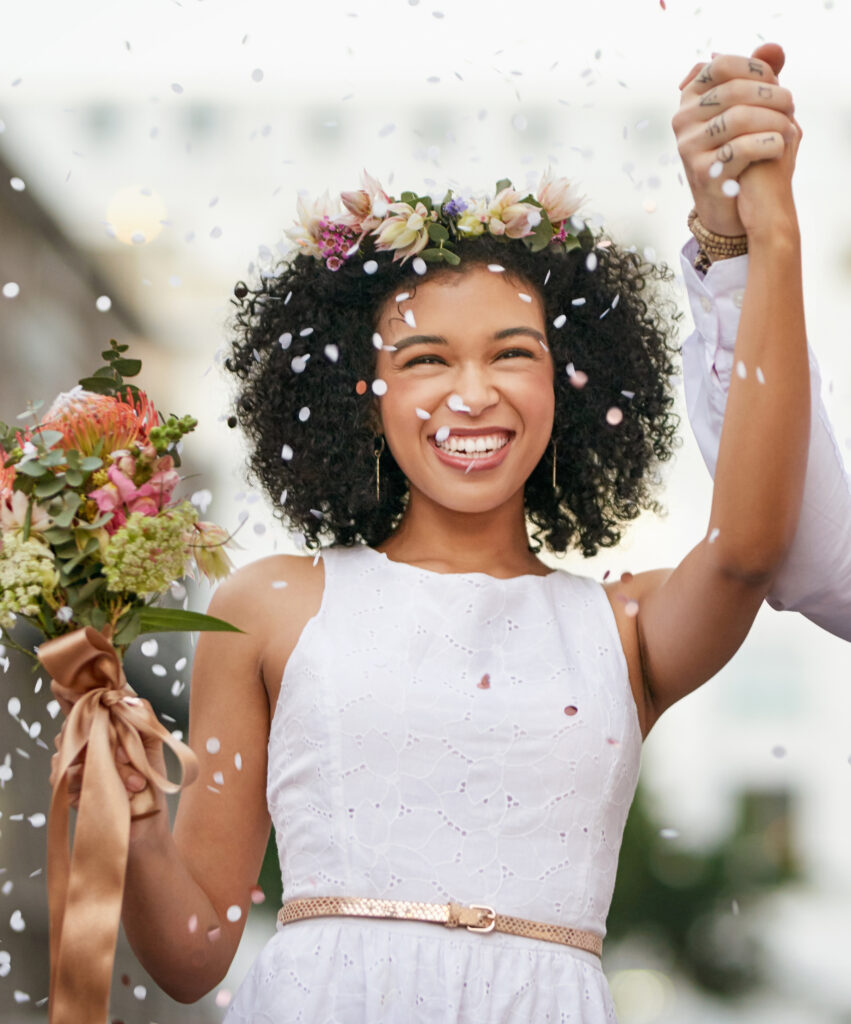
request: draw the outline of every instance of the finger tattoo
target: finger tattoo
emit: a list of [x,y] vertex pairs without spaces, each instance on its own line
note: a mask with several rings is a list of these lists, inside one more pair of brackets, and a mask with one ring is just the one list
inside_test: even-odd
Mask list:
[[752,59],[749,60],[748,68],[749,72],[757,74],[763,77],[764,71],[762,65],[758,62]]
[[761,138],[760,142],[763,144],[772,144],[776,142],[776,136],[772,134],[773,135],[767,135]]
[[731,162],[734,157],[734,153],[732,145],[730,143],[726,143],[716,152],[717,160],[725,164]]
[[713,79],[711,73],[711,65],[706,65],[706,66],[696,80],[698,83],[703,84],[712,83]]
[[710,138],[721,134],[726,131],[726,122],[723,114],[717,117],[707,125],[705,131]]
[[720,106],[720,102],[717,97],[717,90],[713,90],[703,95],[700,100],[699,105],[703,107]]
[[760,85],[758,88],[758,98],[771,98],[773,92],[772,88],[768,86],[764,86]]

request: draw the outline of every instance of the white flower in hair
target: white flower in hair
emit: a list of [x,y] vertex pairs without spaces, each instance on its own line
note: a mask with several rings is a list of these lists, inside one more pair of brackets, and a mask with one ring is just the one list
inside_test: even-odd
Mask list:
[[388,205],[388,210],[392,215],[383,220],[380,227],[373,233],[377,236],[375,246],[376,250],[394,250],[394,261],[400,259],[404,261],[422,250],[428,242],[428,227],[429,213],[423,202],[417,202],[415,208],[404,202],[395,202]]
[[488,212],[490,216],[488,227],[491,234],[498,236],[505,235],[510,238],[521,238],[531,235],[541,220],[540,210],[532,204],[521,201],[522,194],[514,188],[508,187],[498,192],[489,206]]
[[536,197],[546,212],[550,222],[554,227],[571,217],[579,208],[584,201],[584,197],[580,196],[574,186],[568,179],[563,177],[555,178],[550,167],[541,177]]
[[323,256],[318,243],[321,237],[323,225],[338,218],[341,212],[337,202],[331,200],[327,191],[320,198],[307,203],[300,195],[297,202],[298,219],[294,227],[284,230],[287,237],[294,242],[300,251],[318,258]]

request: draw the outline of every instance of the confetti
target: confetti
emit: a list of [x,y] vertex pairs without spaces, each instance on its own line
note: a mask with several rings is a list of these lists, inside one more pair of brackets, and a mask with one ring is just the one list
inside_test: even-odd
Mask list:
[[205,746],[208,753],[213,754],[217,754],[221,748],[220,740],[216,737],[211,737],[207,739]]
[[10,921],[10,926],[14,932],[21,932],[25,930],[26,925],[24,919],[20,910],[15,910],[11,916]]
[[259,905],[265,902],[265,894],[261,888],[257,884],[250,889],[250,897],[252,905]]
[[747,375],[747,370],[746,366],[743,361],[739,360],[736,366],[736,370],[737,376],[741,379],[746,379]]
[[187,925],[189,933],[196,933],[198,926],[198,916],[194,914],[190,916]]
[[737,900],[733,899],[731,902],[731,911],[734,916],[738,916],[740,908],[739,909],[739,904]]
[[625,605],[624,612],[629,618],[635,618],[639,611],[639,603],[634,600],[628,600]]
[[729,197],[734,197],[738,195],[740,191],[740,184],[734,179],[728,179],[722,183],[721,189],[724,194]]
[[412,328],[416,328],[416,321],[412,310],[407,310],[404,314],[404,319],[407,324]]
[[179,95],[183,93],[183,88],[181,84],[175,82],[171,84],[172,91]]
[[305,422],[309,419],[310,415],[310,411],[309,407],[305,406],[300,409],[298,414],[298,418],[300,422]]
[[571,717],[575,716],[578,712],[578,708],[574,705],[568,705],[563,709],[566,716]]
[[212,500],[212,492],[208,489],[202,489],[192,493],[189,500],[192,505],[199,510],[202,514],[206,512]]
[[241,754],[238,751],[234,756],[234,764],[237,770],[240,771],[242,770],[243,763]]
[[623,418],[623,411],[617,407],[611,407],[606,414],[606,420],[609,425],[616,426],[622,422]]
[[372,392],[377,396],[382,396],[387,393],[388,387],[386,381],[380,378],[376,378],[372,383],[371,388]]
[[505,271],[505,269],[502,265],[496,264],[489,264],[487,268],[490,272],[497,273],[501,273]]
[[188,661],[186,657],[181,657],[175,664],[174,668],[178,671],[182,671],[186,666]]
[[158,677],[163,677],[167,675],[167,670],[163,665],[159,664],[154,664],[151,668],[152,674]]
[[140,649],[142,654],[147,657],[154,657],[159,651],[158,642],[154,639],[149,640],[145,641],[141,644]]
[[283,589],[288,586],[288,582],[284,580],[276,580],[278,581],[273,581],[272,586],[273,589]]
[[292,336],[291,332],[285,332],[280,335],[278,341],[281,348],[285,350],[289,348],[292,341]]
[[417,275],[421,276],[427,273],[427,265],[424,259],[417,257],[412,261],[412,268]]
[[527,303],[532,303],[532,298],[529,294],[520,292],[518,295],[521,300]]
[[380,351],[383,347],[383,339],[379,332],[375,332],[372,336],[372,344],[375,349]]
[[299,332],[299,337],[307,337],[311,335],[314,331],[314,327],[306,327]]
[[561,314],[557,316],[553,322],[553,326],[557,329],[559,329],[563,327],[567,320],[566,314]]
[[18,296],[20,292],[20,286],[15,282],[8,282],[3,285],[2,292],[3,296],[7,298],[14,298]]
[[217,785],[222,786],[224,785],[224,777],[222,771],[216,771],[213,775],[213,780]]
[[576,307],[584,306],[586,303],[586,299],[583,297],[579,297],[572,300],[571,304]]
[[584,388],[588,382],[588,375],[583,371],[577,370],[569,375],[571,385],[578,390],[580,390]]
[[142,985],[136,985],[133,990],[133,994],[136,999],[140,1001],[145,1000],[147,993],[146,987]]
[[450,435],[450,426],[444,425],[437,430],[435,434],[435,438],[437,442],[441,443],[447,439]]
[[708,543],[713,544],[717,538],[720,534],[720,528],[713,528],[710,532],[708,539]]
[[477,684],[477,688],[484,689],[489,689],[491,685],[490,676],[488,673],[485,673]]
[[242,909],[237,905],[232,905],[227,908],[226,915],[228,921],[233,923],[239,920],[242,915]]
[[363,266],[364,272],[369,275],[375,274],[378,269],[378,263],[374,260],[367,260]]
[[777,745],[772,748],[771,752],[774,757],[778,759],[782,759],[787,755],[787,751],[785,747],[781,745]]
[[659,833],[660,837],[664,839],[674,839],[679,837],[679,833],[678,830],[671,828],[662,828]]
[[262,69],[257,68],[252,71],[251,76],[252,81],[258,83],[262,81],[264,76]]
[[367,385],[365,381],[359,380],[356,385],[355,390],[358,395],[362,395],[366,393],[367,389]]
[[470,409],[464,402],[463,398],[456,393],[452,393],[447,400],[447,405],[452,411],[469,413]]
[[281,456],[282,460],[286,461],[290,461],[293,457],[293,450],[289,444],[283,444],[281,452]]
[[410,298],[410,292],[403,292],[395,295],[395,302],[400,303]]
[[24,181],[19,177],[15,176],[10,179],[10,185],[13,190],[20,192],[24,191],[26,189],[26,185]]
[[333,363],[337,362],[339,358],[339,349],[337,345],[333,344],[327,344],[324,349],[324,354],[329,361]]
[[598,263],[598,258],[595,252],[590,252],[587,256],[585,262],[586,267],[589,272],[592,272],[596,270]]
[[762,369],[758,366],[755,373],[757,381],[761,384],[765,384],[765,378]]
[[227,1007],[230,1003],[232,999],[232,993],[227,989],[221,989],[216,993],[215,1000],[216,1006],[222,1008]]
[[719,161],[715,161],[710,167],[708,173],[710,178],[715,179],[719,177],[723,172],[723,164]]
[[420,407],[416,407],[415,412],[418,417],[423,420],[427,420],[431,418],[430,413]]

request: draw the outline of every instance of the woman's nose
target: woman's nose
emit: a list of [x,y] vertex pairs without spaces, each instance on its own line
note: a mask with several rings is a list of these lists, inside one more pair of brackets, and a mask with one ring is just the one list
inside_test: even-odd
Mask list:
[[486,368],[476,367],[463,368],[457,376],[455,383],[455,391],[448,396],[446,400],[448,406],[452,411],[468,413],[472,418],[480,415],[499,401],[499,394]]

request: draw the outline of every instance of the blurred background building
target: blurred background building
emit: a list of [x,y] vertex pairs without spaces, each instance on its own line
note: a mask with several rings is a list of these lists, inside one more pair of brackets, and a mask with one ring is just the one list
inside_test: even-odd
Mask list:
[[[655,0],[489,5],[487,15],[455,0],[330,0],[289,19],[281,6],[259,0],[233,5],[217,0],[152,5],[48,0],[14,8],[15,29],[0,41],[0,418],[10,421],[37,398],[48,401],[93,369],[110,337],[126,342],[145,365],[141,379],[164,411],[191,412],[202,421],[188,448],[186,492],[210,489],[212,517],[239,531],[242,561],[293,547],[263,498],[244,480],[241,441],[226,425],[229,398],[219,370],[233,285],[275,263],[299,193],[356,188],[364,165],[390,189],[491,188],[498,177],[533,186],[546,165],[575,179],[614,237],[676,267],[690,204],[669,125],[683,73],[714,50],[747,52],[765,38],[787,45],[787,73],[805,133],[796,186],[804,235],[809,333],[823,368],[825,396],[844,454],[851,445],[851,209],[844,188],[851,147],[851,75],[842,47],[851,27],[845,3],[716,2],[711,9]],[[798,617],[764,609],[740,653],[715,680],[666,714],[646,743],[641,796],[629,826],[605,959],[623,1024],[850,1024],[851,864],[851,649]],[[15,657],[2,656],[0,715],[0,1017],[12,1024],[46,1019],[47,971],[43,820],[53,732],[45,682]],[[674,564],[704,533],[712,488],[687,429],[681,451],[665,472],[665,518],[643,517],[616,551],[560,563],[590,576]],[[112,1019],[128,1022],[215,1022],[259,945],[272,933],[279,884],[271,860],[263,870],[267,904],[253,910],[236,964],[221,988],[195,1007],[180,1007],[159,993],[122,943],[117,960]],[[178,730],[183,728],[189,671],[181,640],[134,654],[128,673]],[[192,592],[192,603],[202,608],[209,594]]]

